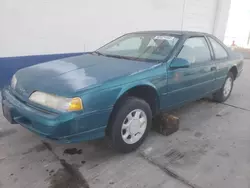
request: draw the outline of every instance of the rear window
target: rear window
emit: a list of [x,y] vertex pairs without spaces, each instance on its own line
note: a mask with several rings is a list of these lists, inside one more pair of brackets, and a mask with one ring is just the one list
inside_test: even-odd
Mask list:
[[218,59],[225,59],[229,56],[228,55],[226,51],[218,42],[213,39],[214,38],[209,37],[209,39],[211,43],[215,54],[215,58]]

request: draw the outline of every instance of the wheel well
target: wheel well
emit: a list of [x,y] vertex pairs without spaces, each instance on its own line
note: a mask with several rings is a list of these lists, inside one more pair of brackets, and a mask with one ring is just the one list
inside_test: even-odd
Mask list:
[[130,97],[136,97],[145,100],[149,105],[152,111],[152,114],[153,116],[157,114],[159,110],[159,97],[156,91],[153,87],[149,86],[137,86],[133,88],[132,88],[127,91],[121,96],[119,98],[116,102],[112,111],[111,115],[110,115],[107,128],[106,133],[109,133],[109,128],[113,118],[115,115],[117,108],[118,110],[119,104],[123,102],[125,98]]
[[236,79],[238,72],[236,66],[233,66],[229,71],[230,73],[231,71],[234,77],[234,79]]
[[152,111],[153,116],[154,115],[158,112],[159,108],[159,99],[158,95],[156,91],[153,87],[149,86],[138,86],[129,90],[125,93],[125,97],[131,96],[139,98],[145,100],[149,105]]

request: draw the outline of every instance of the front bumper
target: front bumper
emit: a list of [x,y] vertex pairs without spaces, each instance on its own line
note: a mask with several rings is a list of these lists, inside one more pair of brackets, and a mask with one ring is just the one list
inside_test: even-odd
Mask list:
[[15,97],[8,88],[2,89],[2,105],[3,109],[8,109],[9,118],[5,117],[12,123],[16,123],[21,125],[31,131],[43,137],[65,143],[69,143],[90,140],[98,138],[105,136],[106,123],[108,119],[111,109],[93,113],[85,114],[77,112],[73,113],[56,113],[43,110],[30,105],[30,104],[24,102]]

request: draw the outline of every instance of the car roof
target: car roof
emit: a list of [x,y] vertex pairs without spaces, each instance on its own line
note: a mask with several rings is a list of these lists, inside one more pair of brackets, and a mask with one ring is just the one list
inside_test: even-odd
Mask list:
[[140,34],[138,33],[145,34],[157,34],[161,35],[166,34],[177,35],[181,35],[194,36],[195,34],[195,36],[199,35],[197,36],[202,35],[210,35],[210,34],[202,32],[190,31],[186,31],[170,30],[164,30],[160,31],[159,29],[159,31],[155,30],[156,31],[151,30],[153,31],[143,31],[131,32],[133,33],[137,34],[136,33]]

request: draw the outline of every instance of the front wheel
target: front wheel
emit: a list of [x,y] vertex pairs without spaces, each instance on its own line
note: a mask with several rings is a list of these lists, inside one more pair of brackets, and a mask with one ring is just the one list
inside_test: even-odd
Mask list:
[[150,129],[152,121],[152,113],[149,104],[143,100],[138,98],[130,97],[126,99],[121,103],[120,103],[118,107],[114,113],[113,121],[111,122],[110,137],[114,148],[119,151],[125,153],[133,151],[141,145],[146,137]]
[[216,92],[213,96],[213,99],[217,102],[223,102],[227,100],[230,96],[233,88],[234,81],[234,77],[232,72],[229,72],[222,88]]

